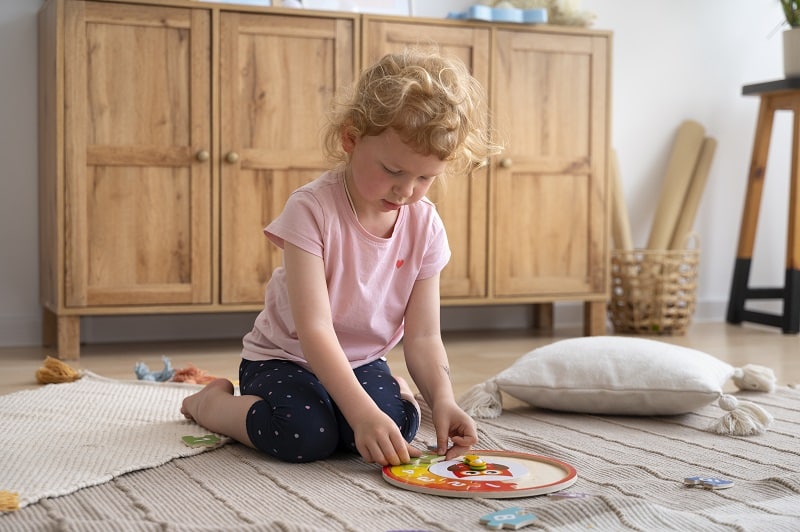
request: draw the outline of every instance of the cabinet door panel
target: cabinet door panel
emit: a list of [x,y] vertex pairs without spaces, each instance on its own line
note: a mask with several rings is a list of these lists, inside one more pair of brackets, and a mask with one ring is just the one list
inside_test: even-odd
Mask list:
[[607,272],[605,167],[606,163],[606,112],[607,90],[604,83],[606,68],[605,47],[588,35],[569,36],[508,31],[497,31],[496,77],[493,86],[493,103],[497,127],[507,141],[501,164],[495,169],[493,214],[495,218],[494,233],[495,296],[506,297],[546,294],[570,296],[605,293]]
[[66,300],[67,306],[211,303],[210,217],[211,205],[210,165],[194,160],[195,151],[210,149],[209,42],[209,15],[204,10],[118,5],[90,2],[68,2],[65,11],[70,38],[65,41],[66,60],[70,67],[65,70],[65,145],[66,185]]
[[[435,203],[446,228],[452,255],[451,260],[441,274],[441,294],[443,298],[485,297],[487,293],[486,268],[487,189],[487,169],[481,169],[469,175],[451,175],[444,183],[440,179],[429,192],[429,199]],[[488,90],[489,82],[489,29],[442,25],[367,20],[364,64],[370,64],[386,53],[402,51],[405,47],[418,48],[432,47],[463,60],[473,74]]]
[[[224,12],[221,18],[220,46],[221,146],[221,302],[227,304],[262,303],[264,295],[264,286],[281,260],[279,251],[263,235],[262,229],[278,215],[292,190],[313,179],[330,166],[323,158],[320,133],[335,90],[352,84],[355,75],[354,24],[352,19],[300,17]],[[235,152],[239,158],[234,162],[228,162],[227,155]]]

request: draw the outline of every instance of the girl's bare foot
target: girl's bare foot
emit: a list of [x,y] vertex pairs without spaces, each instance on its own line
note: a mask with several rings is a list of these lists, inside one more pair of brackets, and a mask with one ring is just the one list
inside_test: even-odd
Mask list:
[[234,387],[230,380],[219,378],[211,382],[199,391],[185,398],[182,404],[181,413],[188,419],[197,421],[198,416],[198,412],[202,410],[206,401],[212,400],[222,394],[233,396],[234,392]]

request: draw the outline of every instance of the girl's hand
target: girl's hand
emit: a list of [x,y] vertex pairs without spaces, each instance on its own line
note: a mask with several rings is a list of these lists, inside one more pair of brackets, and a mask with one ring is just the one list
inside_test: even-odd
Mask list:
[[[476,426],[474,420],[468,415],[453,401],[444,403],[436,405],[433,409],[433,421],[437,439],[437,454],[444,455],[449,460],[466,453],[478,442]],[[448,440],[452,441],[453,445],[448,450]]]
[[353,426],[356,448],[365,461],[369,463],[376,463],[382,466],[389,465],[398,465],[410,462],[411,457],[417,457],[421,455],[421,451],[416,449],[406,442],[394,421],[380,410],[376,410],[357,421]]

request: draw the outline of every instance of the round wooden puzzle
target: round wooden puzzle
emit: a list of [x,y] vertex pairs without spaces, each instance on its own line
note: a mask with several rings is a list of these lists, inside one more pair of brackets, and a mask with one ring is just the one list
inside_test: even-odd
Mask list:
[[547,494],[565,489],[577,481],[577,473],[574,467],[557,459],[525,453],[502,451],[477,450],[449,461],[433,455],[425,455],[409,464],[383,467],[383,476],[386,481],[398,487],[422,493],[451,497],[515,498]]

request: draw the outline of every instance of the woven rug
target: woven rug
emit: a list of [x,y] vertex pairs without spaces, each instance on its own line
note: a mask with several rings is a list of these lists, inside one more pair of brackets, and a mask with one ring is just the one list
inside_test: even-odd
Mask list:
[[[280,463],[235,443],[195,456],[172,460],[160,466],[114,477],[110,481],[60,497],[43,499],[18,511],[0,516],[0,530],[113,530],[378,531],[401,530],[486,531],[479,517],[514,506],[538,516],[527,529],[562,531],[678,530],[707,531],[800,531],[800,391],[780,386],[773,394],[741,393],[737,396],[763,405],[776,419],[766,435],[751,437],[720,436],[704,430],[722,412],[712,404],[688,415],[653,418],[592,416],[551,412],[522,407],[508,408],[499,418],[479,422],[481,447],[542,454],[568,462],[578,470],[578,481],[567,491],[589,495],[585,498],[565,499],[543,496],[515,499],[456,499],[422,494],[394,487],[382,479],[380,469],[348,454],[321,462],[301,465]],[[723,490],[708,490],[684,486],[683,479],[690,476],[720,477],[734,481],[734,486]],[[99,397],[89,389],[86,404],[114,403],[119,394],[112,388]],[[423,404],[423,421],[419,444],[432,438],[430,412]],[[187,430],[191,427],[174,417],[162,422],[136,420],[160,425],[166,432],[174,423]],[[156,441],[156,435],[139,442],[143,452]],[[125,433],[130,422],[123,422],[118,430]],[[167,410],[174,414],[179,396]],[[35,458],[24,459],[33,469]],[[47,477],[56,483],[56,473]]]
[[194,455],[207,451],[207,447],[188,447],[181,437],[207,435],[208,431],[185,419],[179,412],[182,399],[201,387],[184,384],[110,380],[86,371],[80,380],[70,383],[48,385],[38,389],[22,391],[0,397],[0,490],[19,493],[19,506],[24,507],[43,498],[62,496],[83,488],[103,483],[125,473],[158,466],[176,458]]

